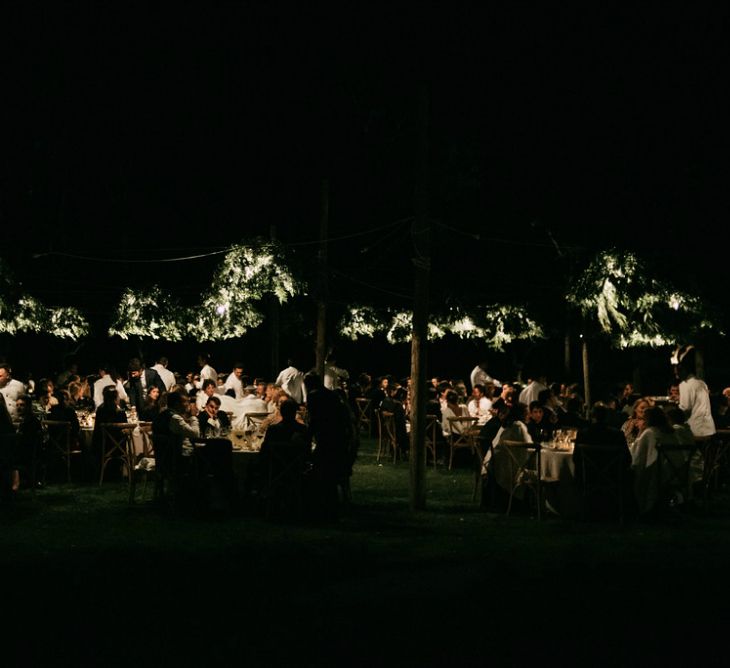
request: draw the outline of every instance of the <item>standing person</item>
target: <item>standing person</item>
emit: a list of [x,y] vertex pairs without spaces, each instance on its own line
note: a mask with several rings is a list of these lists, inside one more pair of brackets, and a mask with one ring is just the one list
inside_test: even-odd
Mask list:
[[115,369],[107,364],[103,364],[98,368],[99,378],[93,383],[93,398],[96,409],[103,404],[103,392],[105,387],[115,387],[118,393],[120,398],[125,404],[129,403],[129,398],[121,380]]
[[7,363],[0,363],[0,394],[3,395],[8,412],[13,420],[16,418],[16,402],[20,396],[25,395],[25,386],[19,381],[12,378],[11,369]]
[[533,401],[538,401],[540,392],[548,389],[546,383],[546,377],[544,373],[538,373],[522,391],[519,396],[519,403],[529,406]]
[[288,358],[287,362],[288,366],[280,372],[275,382],[275,384],[283,389],[286,394],[299,404],[307,402],[307,389],[304,382],[304,374],[295,367],[294,360]]
[[712,416],[709,390],[705,382],[695,377],[696,369],[695,350],[693,345],[677,348],[672,360],[676,367],[677,376],[680,381],[679,386],[679,408],[683,410],[687,418],[687,423],[695,437],[704,439],[710,437],[716,433],[715,425]]
[[482,361],[475,366],[470,375],[470,383],[473,389],[477,385],[485,386],[490,383],[497,388],[502,386],[501,382],[491,377],[488,372],[487,361]]
[[223,394],[227,393],[228,390],[233,390],[235,394],[234,398],[240,400],[245,396],[243,383],[242,381],[244,368],[242,362],[235,362],[232,372],[228,376],[223,386]]
[[157,362],[152,368],[157,372],[165,386],[165,391],[169,392],[175,383],[175,375],[167,369],[169,362],[165,356],[159,356]]
[[153,369],[145,368],[139,358],[132,358],[128,365],[129,378],[126,389],[130,405],[136,407],[137,413],[140,414],[144,407],[144,402],[147,393],[151,387],[156,386],[161,393],[166,391],[164,383],[157,372]]
[[209,379],[217,382],[218,375],[216,371],[210,364],[210,356],[206,353],[200,353],[198,356],[197,363],[200,368],[199,376],[201,383]]
[[351,424],[347,407],[334,392],[325,388],[319,375],[310,372],[305,378],[310,433],[316,444],[312,457],[314,477],[317,485],[317,505],[323,519],[335,519],[339,512],[338,485],[346,485],[350,474],[352,465],[350,448],[351,434]]
[[344,385],[349,379],[349,374],[345,369],[339,368],[336,364],[335,357],[331,356],[327,358],[325,363],[324,376],[324,384],[326,388],[331,390],[344,389]]

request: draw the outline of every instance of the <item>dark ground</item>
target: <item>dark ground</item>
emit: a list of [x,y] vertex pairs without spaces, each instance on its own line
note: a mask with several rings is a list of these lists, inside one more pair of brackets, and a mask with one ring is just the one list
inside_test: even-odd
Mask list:
[[335,525],[300,525],[265,521],[252,512],[235,517],[169,517],[143,504],[127,507],[124,486],[50,486],[32,495],[27,491],[12,510],[0,513],[0,553],[6,616],[5,643],[24,665],[379,665],[467,665],[556,663],[674,665],[723,664],[727,621],[730,503],[721,493],[707,513],[697,508],[628,527],[568,522],[554,517],[539,523],[525,515],[506,517],[478,511],[471,501],[471,478],[468,469],[428,472],[428,512],[413,514],[407,511],[407,464],[375,464],[371,442],[366,444],[353,478],[354,508]]

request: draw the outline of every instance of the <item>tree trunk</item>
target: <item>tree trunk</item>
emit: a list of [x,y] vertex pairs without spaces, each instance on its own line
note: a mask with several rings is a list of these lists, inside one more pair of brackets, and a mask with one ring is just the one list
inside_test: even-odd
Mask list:
[[[269,297],[270,301],[269,309],[270,331],[270,378],[274,380],[281,369],[279,357],[280,321],[279,304],[276,295],[270,293]],[[276,238],[276,226],[270,225],[270,237],[273,242]]]
[[412,225],[414,280],[414,301],[411,355],[411,394],[410,493],[409,497],[411,510],[425,509],[425,452],[426,384],[425,351],[427,343],[429,307],[430,247],[430,227],[428,215],[429,97],[425,83],[420,90],[419,111],[419,127],[417,175],[414,197],[415,201],[415,217]]
[[316,333],[315,368],[320,377],[324,380],[324,372],[326,352],[326,324],[327,302],[327,244],[329,209],[329,181],[325,178],[322,182],[321,199],[320,240],[318,259],[319,263],[319,282],[317,300],[317,328]]
[[587,415],[590,411],[591,407],[590,375],[589,372],[589,356],[587,339],[584,336],[582,340],[582,353],[583,375],[585,408]]

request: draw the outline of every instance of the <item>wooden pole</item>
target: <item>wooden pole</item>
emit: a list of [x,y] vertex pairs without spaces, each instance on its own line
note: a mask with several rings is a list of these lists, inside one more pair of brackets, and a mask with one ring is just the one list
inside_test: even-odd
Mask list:
[[425,509],[425,431],[426,401],[425,389],[426,381],[425,354],[427,342],[429,309],[430,247],[430,225],[428,216],[429,98],[427,89],[424,84],[421,89],[419,103],[417,176],[415,190],[415,217],[412,225],[414,282],[414,299],[411,356],[411,396],[410,492],[409,497],[411,511]]
[[591,407],[590,375],[589,372],[589,359],[588,344],[585,335],[582,336],[582,354],[583,374],[585,409],[586,413],[589,414]]
[[327,245],[329,210],[329,181],[323,178],[321,192],[320,240],[318,257],[319,273],[319,282],[317,298],[317,327],[316,334],[315,369],[323,380],[326,354],[326,323],[327,301]]
[[[279,357],[280,343],[280,321],[279,304],[277,298],[274,294],[270,294],[270,311],[269,315],[270,325],[270,340],[271,344],[270,357],[270,379],[273,381],[281,369]],[[276,236],[276,229],[275,225],[270,225],[270,239],[275,242]]]

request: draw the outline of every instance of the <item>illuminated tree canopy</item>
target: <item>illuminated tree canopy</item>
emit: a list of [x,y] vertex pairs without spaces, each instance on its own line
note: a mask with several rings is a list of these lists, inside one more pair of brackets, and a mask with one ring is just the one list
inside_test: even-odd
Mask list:
[[36,298],[22,291],[5,265],[0,259],[0,332],[13,335],[23,333],[43,333],[60,338],[78,339],[89,334],[89,323],[80,310],[73,307],[48,308]]
[[[465,339],[481,340],[494,350],[503,351],[505,345],[517,340],[532,340],[545,337],[542,327],[528,316],[523,308],[509,305],[492,305],[475,309],[474,315],[468,315],[459,310],[453,309],[446,314],[432,316],[429,320],[429,340],[438,340],[449,334]],[[386,309],[379,311],[367,306],[351,307],[341,321],[339,329],[341,335],[354,340],[365,337],[371,338],[378,333],[385,333],[386,339],[393,344],[411,341],[412,315],[411,311]]]
[[210,286],[201,296],[199,304],[186,308],[156,285],[144,290],[126,289],[122,295],[109,334],[126,338],[133,336],[174,341],[190,338],[201,341],[214,341],[240,337],[263,322],[263,314],[256,303],[271,293],[282,303],[298,292],[295,279],[285,262],[283,249],[279,243],[262,241],[233,246],[226,254],[221,265],[214,275]]
[[676,289],[667,282],[652,277],[647,266],[633,253],[609,250],[601,252],[594,258],[575,284],[567,296],[568,301],[578,307],[584,317],[597,322],[602,332],[609,336],[613,344],[621,348],[645,346],[655,347],[672,344],[677,340],[704,330],[717,329],[699,298]]

